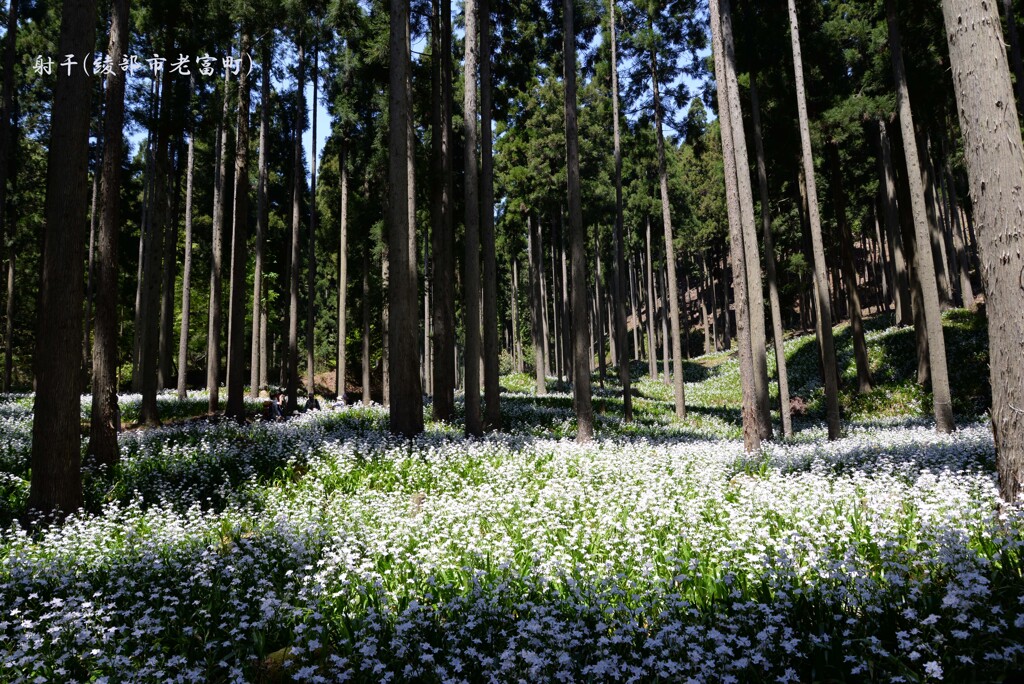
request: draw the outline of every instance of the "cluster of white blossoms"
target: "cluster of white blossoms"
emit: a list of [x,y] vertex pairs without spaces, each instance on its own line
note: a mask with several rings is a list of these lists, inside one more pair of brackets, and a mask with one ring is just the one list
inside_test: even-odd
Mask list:
[[[957,680],[957,673],[1001,673],[1024,660],[1024,589],[1020,569],[1024,523],[1016,509],[1002,506],[995,486],[991,434],[979,424],[942,436],[924,424],[855,426],[844,440],[828,443],[819,429],[745,455],[739,442],[654,421],[627,429],[604,415],[598,440],[585,446],[557,436],[572,427],[567,395],[540,402],[510,394],[502,406],[514,431],[467,441],[452,426],[438,425],[413,442],[389,436],[385,409],[357,407],[311,413],[281,424],[196,423],[121,435],[124,464],[104,509],[31,534],[14,524],[0,534],[0,681],[251,681],[262,677],[306,681],[611,681],[778,682],[863,678],[884,681]],[[0,414],[21,441],[26,414],[8,402]]]

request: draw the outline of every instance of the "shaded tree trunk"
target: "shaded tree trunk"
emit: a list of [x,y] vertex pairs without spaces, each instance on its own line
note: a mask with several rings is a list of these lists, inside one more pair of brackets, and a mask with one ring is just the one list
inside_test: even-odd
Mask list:
[[343,138],[340,145],[339,159],[340,211],[339,244],[338,266],[339,270],[338,293],[338,334],[336,380],[335,390],[339,400],[345,401],[347,371],[346,352],[347,324],[348,250],[347,246],[348,236],[348,189],[347,144]]
[[[780,411],[784,436],[789,439],[793,434],[786,359],[784,347],[784,332],[776,269],[775,251],[769,200],[766,164],[762,135],[756,73],[750,75],[750,89],[761,208],[762,227],[764,242],[766,270],[772,319],[780,399]],[[705,339],[707,340],[706,314],[702,311],[705,329]]]
[[885,120],[878,120],[880,156],[879,160],[886,231],[894,273],[894,299],[896,307],[896,320],[898,325],[910,325],[913,321],[908,263],[905,255],[897,203],[897,188],[890,141]]
[[298,372],[298,337],[301,211],[301,198],[304,187],[304,173],[302,139],[305,116],[304,91],[305,84],[304,57],[304,43],[301,36],[297,40],[297,62],[298,80],[296,94],[297,102],[294,134],[291,241],[289,268],[289,320],[287,366],[287,403],[285,409],[286,413],[293,413],[298,409],[297,392],[299,383]]
[[[666,356],[670,345],[673,364],[671,374],[676,418],[686,417],[684,380],[681,361],[681,337],[675,252],[670,203],[668,191],[668,178],[664,136],[662,126],[662,110],[656,54],[652,51],[649,56],[652,88],[660,190],[662,217],[666,255],[667,287],[665,294],[668,300],[671,346],[666,339]],[[667,363],[664,372],[670,373]]]
[[647,312],[648,356],[649,374],[652,380],[658,380],[658,366],[656,356],[657,339],[655,327],[655,300],[652,251],[652,241],[651,220],[649,216],[645,218],[646,274]]
[[371,265],[369,245],[365,245],[363,252],[362,285],[362,299],[361,303],[362,317],[362,353],[361,357],[362,371],[361,383],[362,387],[362,400],[365,406],[372,402],[371,391],[370,352],[371,318],[369,301],[370,293],[369,273]]
[[435,421],[451,421],[454,417],[455,365],[455,278],[453,222],[452,137],[452,53],[451,0],[434,0],[434,9],[437,18],[434,28],[434,55],[440,55],[434,66],[433,127],[432,141],[433,149],[432,222],[433,303],[433,395],[432,414]]
[[[249,146],[250,88],[246,71],[241,69],[238,82],[238,111],[236,141],[234,209],[229,307],[229,362],[227,372],[227,400],[226,415],[241,422],[245,421],[245,326],[247,259],[248,248]],[[247,31],[242,34],[240,50],[244,55],[249,49],[250,37]]]
[[535,392],[537,396],[546,396],[546,328],[543,307],[544,294],[542,286],[543,254],[539,224],[532,214],[527,214],[530,285],[530,294],[531,332],[534,354]]
[[1001,497],[1008,502],[1020,502],[1024,490],[1024,318],[1021,314],[1024,309],[1024,252],[1020,227],[1024,204],[1024,154],[1017,110],[1007,104],[1013,101],[1003,42],[994,6],[957,0],[943,0],[942,4],[969,177],[971,198],[974,204],[982,279],[986,294],[990,359],[990,372],[993,401],[991,414]]
[[[82,505],[79,389],[77,385],[81,364],[81,338],[83,309],[84,231],[88,201],[88,155],[91,79],[75,70],[72,75],[57,77],[51,114],[51,136],[47,165],[44,243],[37,337],[35,355],[36,390],[32,431],[31,478],[28,508],[45,514],[68,515]],[[91,55],[94,45],[96,0],[64,0],[59,41],[59,55]],[[68,378],[77,380],[69,385]]]
[[255,242],[255,261],[253,282],[252,335],[250,362],[250,397],[258,398],[260,390],[267,382],[262,371],[267,353],[262,332],[264,325],[263,280],[264,258],[264,246],[267,235],[269,219],[268,189],[269,159],[267,148],[269,142],[271,85],[270,80],[271,48],[270,38],[264,38],[261,50],[261,60],[264,66],[261,81],[260,93],[261,99],[261,115],[259,137],[258,175],[257,190],[257,232]]
[[494,221],[493,154],[492,126],[491,37],[489,0],[479,0],[480,53],[481,141],[481,218],[480,245],[483,255],[483,335],[485,422],[488,429],[499,430],[501,426],[497,297],[497,272]]
[[567,157],[568,212],[571,247],[572,290],[571,314],[572,318],[572,355],[574,404],[578,423],[577,442],[589,442],[593,436],[593,416],[588,355],[589,343],[588,335],[589,317],[587,306],[587,281],[586,234],[582,222],[577,115],[576,68],[576,53],[573,0],[563,0],[563,76],[565,85],[564,104]]
[[423,431],[422,390],[418,362],[417,266],[414,227],[410,222],[411,189],[409,173],[412,103],[409,97],[410,61],[409,6],[407,0],[392,2],[390,11],[389,166],[390,191],[388,212],[389,234],[388,262],[389,358],[390,429],[393,434],[411,438]]
[[897,103],[902,130],[916,240],[915,269],[921,283],[923,298],[923,310],[927,331],[934,411],[938,431],[949,433],[955,428],[946,362],[946,356],[934,263],[930,256],[930,237],[921,170],[902,55],[900,34],[893,0],[886,0],[886,11],[893,72],[897,90]]
[[193,221],[192,213],[194,188],[194,162],[195,134],[194,129],[190,134],[188,146],[186,176],[185,237],[182,287],[181,324],[179,337],[177,391],[180,401],[186,398],[188,347],[191,306],[191,279],[192,263]]
[[209,313],[208,320],[207,355],[207,386],[209,394],[208,411],[215,414],[219,409],[220,361],[220,346],[222,318],[224,208],[226,202],[226,166],[228,139],[229,104],[228,89],[229,84],[228,71],[225,68],[222,116],[218,129],[212,234]]
[[[117,436],[118,422],[118,311],[117,307],[118,275],[118,244],[120,217],[121,160],[123,155],[124,102],[126,75],[119,68],[108,74],[105,91],[104,148],[103,163],[100,173],[99,225],[97,235],[95,337],[93,348],[92,401],[88,454],[100,465],[114,465],[119,459]],[[127,50],[129,27],[129,0],[114,0],[111,4],[111,26],[107,53],[116,65]]]
[[465,299],[465,395],[466,434],[473,436],[482,436],[483,428],[480,401],[479,359],[481,352],[481,333],[478,322],[480,318],[480,212],[478,188],[477,127],[477,74],[479,38],[478,23],[478,0],[465,0],[465,78],[464,101],[465,141],[465,278],[464,283]]
[[305,342],[307,361],[306,388],[307,395],[311,397],[315,395],[315,328],[316,306],[316,242],[318,217],[317,210],[317,196],[316,185],[318,172],[317,163],[317,124],[319,75],[318,70],[319,45],[315,43],[312,78],[313,86],[311,145],[312,154],[309,227],[307,249],[307,309]]
[[[626,280],[628,276],[625,257],[623,214],[622,171],[622,159],[620,126],[618,68],[618,53],[616,29],[616,0],[610,0],[610,28],[613,119],[613,146],[616,213],[614,230],[615,248],[615,261],[613,273],[614,335],[618,352],[618,366],[619,380],[622,388],[624,419],[627,423],[633,421],[630,369],[627,350],[626,307],[627,297]],[[637,310],[633,308],[634,316]]]
[[815,295],[820,347],[823,358],[823,370],[829,440],[836,440],[840,434],[840,413],[838,399],[838,382],[834,341],[832,330],[832,317],[828,294],[828,285],[815,178],[805,91],[803,68],[795,0],[788,0],[795,78],[802,149],[803,167],[813,252]]

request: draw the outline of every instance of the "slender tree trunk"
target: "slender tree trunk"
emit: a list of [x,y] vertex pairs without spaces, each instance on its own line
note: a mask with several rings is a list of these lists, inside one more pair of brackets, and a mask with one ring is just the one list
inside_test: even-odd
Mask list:
[[520,341],[518,301],[519,296],[518,256],[512,259],[512,268],[511,319],[512,346],[515,372],[519,373],[523,373],[523,362]]
[[934,411],[938,431],[948,433],[955,429],[946,361],[946,356],[934,263],[929,257],[930,237],[926,212],[924,204],[925,196],[904,67],[901,48],[901,39],[893,0],[886,0],[886,9],[890,52],[897,91],[897,103],[903,135],[903,146],[906,159],[916,239],[915,268],[922,286],[924,317],[927,328]]
[[745,450],[752,453],[760,448],[762,436],[757,424],[758,414],[751,345],[751,322],[749,296],[751,288],[747,280],[748,273],[744,265],[746,236],[743,229],[741,177],[747,173],[747,163],[740,166],[736,149],[738,129],[732,120],[736,114],[731,105],[732,96],[731,89],[738,87],[729,76],[730,63],[728,49],[725,44],[727,3],[723,0],[711,0],[710,7],[716,80],[718,85],[718,91],[730,240],[729,245],[733,264],[733,286],[743,403],[743,433]]
[[549,307],[549,287],[547,281],[544,258],[543,233],[539,218],[534,217],[534,225],[536,229],[537,243],[536,248],[538,257],[537,268],[540,281],[540,301],[539,310],[541,314],[542,337],[544,366],[543,371],[545,377],[551,374],[552,366],[552,354],[550,316],[554,314],[548,311]]
[[603,390],[606,376],[607,378],[607,362],[605,348],[605,330],[604,307],[605,297],[603,284],[602,253],[599,226],[595,226],[595,284],[593,294],[594,298],[593,339],[598,361],[598,369],[599,385]]
[[740,202],[740,215],[743,234],[743,265],[745,272],[744,282],[747,289],[747,303],[748,329],[751,359],[750,365],[753,393],[753,412],[754,427],[762,440],[772,438],[772,427],[769,402],[763,289],[753,205],[753,198],[749,172],[749,161],[744,130],[739,85],[736,75],[735,54],[730,4],[729,0],[721,0],[722,24],[725,64],[725,74],[729,84],[727,92],[731,114],[730,119]]
[[[234,211],[229,308],[230,325],[228,342],[230,353],[227,382],[228,397],[226,415],[241,422],[245,421],[245,355],[245,324],[248,233],[249,167],[248,157],[249,145],[250,89],[246,72],[243,68],[240,72],[238,84],[238,118],[236,138]],[[250,38],[247,29],[242,34],[240,51],[244,54],[249,50]]]
[[[83,325],[82,350],[82,369],[83,387],[89,387],[91,372],[91,330],[93,319],[95,260],[95,245],[99,210],[98,206],[99,196],[100,173],[98,169],[93,174],[91,207],[89,217],[90,228],[88,243],[88,256],[86,276],[85,303],[86,310]],[[102,167],[102,157],[98,152],[95,161],[97,167]],[[102,134],[97,131],[97,145],[102,146]],[[102,86],[100,92],[102,97]]]
[[[668,177],[664,136],[662,128],[662,110],[656,54],[652,51],[649,55],[656,135],[662,216],[666,255],[667,287],[666,294],[670,319],[671,351],[673,364],[671,372],[676,418],[686,418],[684,378],[681,361],[681,337],[675,252],[670,204],[668,189]],[[666,364],[665,373],[670,372]],[[666,342],[666,351],[669,346]]]
[[658,286],[660,291],[661,303],[661,341],[662,363],[662,378],[666,386],[672,386],[672,376],[669,370],[672,362],[670,337],[668,293],[666,281],[666,274],[665,269],[659,269],[658,278]]
[[158,78],[152,78],[149,93],[150,100],[147,124],[147,136],[145,150],[145,161],[142,215],[140,222],[140,231],[137,270],[133,333],[134,332],[131,386],[133,392],[141,392],[142,386],[141,366],[144,320],[145,300],[144,293],[145,249],[150,239],[152,219],[153,194],[155,130],[157,126],[158,106]]
[[[88,199],[88,149],[91,78],[77,72],[56,79],[51,118],[51,136],[47,169],[44,244],[39,312],[39,331],[35,354],[36,390],[32,435],[31,479],[28,509],[48,514],[65,515],[77,510],[82,503],[79,393],[76,381],[69,386],[68,379],[79,379],[81,360],[81,336],[83,309],[84,231],[78,228],[85,225]],[[90,55],[94,46],[96,7],[95,0],[64,0],[58,54]]]
[[492,126],[491,37],[489,0],[479,0],[480,59],[481,151],[481,207],[480,246],[483,253],[483,334],[485,423],[488,429],[500,430],[501,426],[497,298],[497,269],[494,224],[493,151]]
[[571,315],[572,319],[572,356],[574,404],[578,423],[577,442],[587,442],[592,439],[594,430],[588,355],[589,342],[588,333],[586,235],[582,221],[577,115],[576,62],[576,51],[573,0],[563,0],[563,57],[565,93],[564,105],[567,159],[568,211],[571,247],[572,291]]
[[864,394],[871,391],[872,383],[865,336],[860,298],[857,288],[857,278],[853,250],[853,238],[850,230],[846,213],[846,194],[842,173],[838,144],[830,145],[830,153],[832,168],[832,188],[839,235],[840,259],[842,272],[846,285],[847,300],[849,309],[859,393]]
[[208,323],[207,364],[207,386],[209,394],[208,412],[215,413],[219,410],[220,362],[220,346],[222,318],[224,208],[226,203],[226,165],[228,141],[228,126],[230,107],[228,93],[229,71],[225,68],[222,116],[218,129],[218,138],[212,231],[209,316]]
[[338,317],[338,336],[336,382],[335,390],[339,400],[345,401],[347,371],[346,354],[347,324],[348,251],[347,247],[348,235],[348,184],[347,151],[346,142],[343,138],[339,155],[340,213],[339,248]]
[[7,261],[7,277],[5,323],[5,350],[4,373],[4,393],[8,393],[12,390],[13,374],[13,325],[16,257],[15,251],[12,245],[9,249]]
[[[125,84],[125,73],[116,68],[108,76],[105,90],[104,149],[99,202],[100,221],[97,234],[95,340],[93,347],[92,404],[88,453],[98,464],[113,465],[119,461],[117,437],[118,415],[117,395],[118,327],[117,293],[118,287],[118,243]],[[129,28],[129,0],[114,0],[111,4],[111,26],[107,53],[115,63],[119,62],[127,48]]]
[[[769,301],[771,310],[780,399],[780,410],[784,436],[789,439],[793,434],[786,359],[784,347],[784,332],[776,269],[774,239],[772,230],[765,154],[763,144],[756,74],[750,73],[750,89],[761,208],[762,228],[764,240],[766,269],[769,293]],[[705,328],[705,337],[707,338],[706,314],[704,314]]]
[[971,193],[977,219],[977,234],[988,321],[991,381],[993,400],[991,415],[1001,496],[1006,502],[1020,502],[1024,488],[1024,348],[1024,253],[1020,223],[1024,185],[1024,154],[1017,110],[1007,104],[1013,101],[1003,42],[996,12],[993,6],[961,0],[942,0],[943,9]]
[[820,330],[819,340],[823,357],[823,370],[829,439],[838,439],[840,432],[840,415],[838,399],[838,382],[832,324],[831,308],[828,299],[828,285],[815,178],[805,91],[798,23],[795,0],[788,0],[792,44],[803,160],[813,252],[817,318]]
[[362,317],[362,353],[361,357],[362,373],[361,383],[362,387],[362,400],[365,406],[372,403],[371,390],[370,349],[371,319],[369,300],[370,294],[369,273],[371,264],[369,250],[369,245],[365,245],[363,252],[362,285],[362,299],[361,303]]
[[905,255],[897,203],[897,188],[890,141],[885,120],[878,120],[880,147],[880,170],[883,186],[882,191],[885,211],[884,213],[886,229],[895,275],[894,289],[896,294],[895,298],[897,313],[896,317],[898,325],[910,325],[913,321],[908,265]]
[[937,213],[934,178],[929,161],[929,154],[923,131],[918,136],[919,128],[915,125],[914,141],[917,149],[924,199],[924,205],[933,263],[939,295],[940,311],[949,310],[953,305],[953,297],[948,270],[947,254],[942,233],[941,220]]
[[260,86],[261,112],[259,144],[257,198],[257,230],[255,242],[255,260],[253,284],[252,334],[250,361],[250,396],[256,398],[265,383],[261,368],[265,364],[264,360],[267,352],[262,334],[264,309],[263,294],[264,245],[266,240],[269,220],[269,207],[267,193],[269,169],[269,157],[267,148],[269,141],[271,84],[270,79],[271,49],[270,38],[264,38],[261,50],[261,60],[264,66]]
[[301,36],[297,38],[297,62],[298,79],[296,95],[297,102],[294,135],[291,243],[289,269],[289,309],[287,395],[286,413],[293,413],[298,409],[297,392],[299,383],[298,372],[298,337],[301,210],[301,199],[305,184],[303,158],[302,137],[305,118],[304,90],[305,86],[304,56],[304,42]]
[[437,56],[434,77],[437,84],[433,99],[434,115],[432,140],[433,148],[432,225],[433,297],[433,419],[439,421],[450,421],[454,418],[455,360],[455,276],[453,227],[452,132],[452,69],[451,0],[434,0],[435,11],[438,15],[434,30],[435,38],[434,49]]
[[312,129],[311,133],[312,149],[310,216],[307,249],[307,310],[305,338],[307,363],[306,388],[307,395],[311,397],[315,395],[315,328],[316,306],[316,242],[318,215],[317,210],[317,196],[316,185],[318,172],[317,163],[317,133],[318,87],[319,82],[318,71],[319,45],[314,44],[313,74]]
[[160,323],[159,321],[158,388],[163,389],[169,388],[173,371],[172,358],[172,345],[175,285],[177,274],[177,244],[178,240],[177,217],[172,209],[176,202],[176,196],[179,186],[176,179],[180,172],[180,157],[176,163],[168,163],[168,173],[165,179],[167,198],[165,208],[167,219],[165,223],[162,248],[164,268],[162,274]]
[[977,311],[977,305],[970,275],[970,260],[964,243],[959,208],[959,200],[955,184],[950,167],[948,152],[944,157],[943,172],[951,219],[951,231],[955,251],[961,290],[964,306],[973,312]]
[[527,214],[529,246],[529,265],[531,292],[530,300],[531,324],[531,333],[534,352],[535,392],[537,396],[543,396],[547,394],[546,387],[546,328],[543,308],[544,294],[542,286],[543,258],[543,252],[539,224],[534,218],[532,214]]
[[186,177],[185,236],[182,285],[181,324],[179,338],[177,391],[179,400],[186,399],[189,330],[191,309],[191,282],[192,260],[193,230],[193,219],[192,215],[194,186],[194,154],[195,142],[193,129],[189,136]]
[[569,258],[567,254],[567,237],[565,233],[565,213],[560,211],[560,219],[556,226],[556,236],[558,245],[560,270],[556,277],[556,281],[561,292],[560,306],[557,310],[559,319],[558,333],[561,364],[561,368],[565,375],[567,382],[572,383],[574,377],[573,342],[572,301],[570,297],[570,283]]
[[652,239],[651,220],[649,216],[645,219],[646,231],[645,235],[646,257],[646,270],[647,314],[648,356],[649,374],[652,380],[657,381],[659,376],[656,354],[657,338],[655,327],[655,305],[656,301],[654,283],[652,249]]
[[[613,272],[614,337],[618,353],[618,369],[623,398],[624,420],[629,423],[633,420],[632,399],[627,334],[627,293],[626,280],[629,276],[626,263],[624,235],[622,177],[622,158],[620,124],[620,112],[618,70],[618,50],[616,28],[616,0],[609,0],[610,33],[613,119],[613,144],[615,195],[616,210],[614,230],[615,250],[615,262]],[[632,311],[635,318],[637,310],[634,306]],[[636,347],[635,330],[634,326],[634,348]]]
[[466,434],[479,437],[483,431],[483,422],[480,403],[479,359],[481,351],[481,337],[478,323],[480,316],[479,294],[480,290],[480,213],[478,188],[477,123],[477,77],[479,32],[478,27],[478,0],[465,0],[465,77],[464,100],[465,146],[465,273],[464,289],[466,299],[465,314],[466,340],[465,345],[465,392]]
[[389,359],[390,429],[393,434],[411,438],[423,431],[422,390],[418,365],[417,263],[415,246],[414,227],[410,222],[411,187],[409,181],[409,164],[412,104],[409,98],[410,60],[409,27],[409,6],[407,0],[392,2],[390,13],[389,165],[390,194],[388,212],[389,247],[388,252],[389,271],[388,302],[390,331],[388,335]]
[[10,392],[13,366],[12,322],[13,310],[13,281],[11,277],[13,273],[15,228],[8,211],[8,199],[7,190],[8,178],[13,168],[13,157],[14,135],[17,128],[12,121],[15,84],[15,68],[20,0],[11,0],[8,10],[6,38],[4,48],[3,88],[2,105],[0,105],[0,251],[7,257],[8,275],[11,285],[8,289],[6,302],[5,335],[5,367],[3,385],[4,393]]

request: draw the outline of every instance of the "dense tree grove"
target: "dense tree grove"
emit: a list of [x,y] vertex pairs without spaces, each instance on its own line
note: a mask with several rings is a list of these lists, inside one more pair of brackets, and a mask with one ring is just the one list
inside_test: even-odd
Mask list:
[[[840,393],[868,396],[874,389],[864,319],[886,312],[915,329],[918,378],[941,432],[954,430],[957,405],[947,369],[961,362],[943,339],[942,315],[951,308],[983,309],[990,330],[991,410],[1003,496],[1012,502],[1024,495],[1024,295],[1021,285],[1024,166],[1017,99],[1023,87],[1014,3],[775,0],[550,0],[545,2],[318,0],[11,2],[3,42],[0,213],[3,269],[3,391],[36,391],[31,507],[66,514],[82,503],[80,394],[93,394],[86,459],[117,464],[118,390],[142,392],[140,422],[159,424],[159,391],[207,387],[210,411],[247,421],[244,396],[286,390],[285,413],[296,411],[310,398],[389,405],[392,432],[409,438],[423,431],[425,412],[477,436],[502,427],[501,375],[528,372],[538,395],[572,386],[576,439],[591,440],[611,387],[630,421],[636,377],[649,374],[671,386],[676,418],[686,421],[686,359],[734,347],[741,364],[745,447],[792,435],[792,417],[813,401],[834,440],[843,433]],[[803,389],[789,385],[782,340],[805,329],[817,333],[820,384]],[[848,324],[856,377],[840,375],[833,327]]]

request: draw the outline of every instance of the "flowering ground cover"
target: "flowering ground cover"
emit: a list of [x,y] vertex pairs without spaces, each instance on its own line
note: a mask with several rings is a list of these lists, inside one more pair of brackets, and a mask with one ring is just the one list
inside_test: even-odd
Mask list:
[[[637,425],[619,424],[613,393],[598,394],[598,438],[588,446],[574,444],[570,395],[533,396],[520,377],[505,378],[505,432],[467,441],[458,426],[428,423],[428,433],[411,442],[388,436],[386,410],[373,406],[310,413],[282,424],[197,422],[123,434],[123,466],[115,473],[88,473],[87,508],[60,527],[28,530],[12,520],[0,534],[0,681],[440,681],[680,681],[685,682],[1000,681],[1024,664],[1024,580],[1021,576],[1023,517],[997,500],[991,433],[981,422],[966,423],[953,435],[937,435],[918,411],[850,424],[845,438],[829,444],[812,415],[792,442],[768,444],[758,454],[744,454],[728,400],[721,406],[731,362],[717,359],[712,370],[687,385],[694,403],[689,421],[676,424],[654,381],[640,381]],[[27,397],[0,402],[4,509],[16,512],[26,481],[31,415]]]

